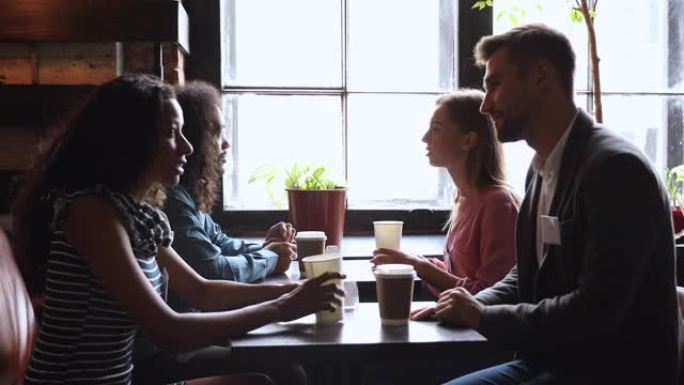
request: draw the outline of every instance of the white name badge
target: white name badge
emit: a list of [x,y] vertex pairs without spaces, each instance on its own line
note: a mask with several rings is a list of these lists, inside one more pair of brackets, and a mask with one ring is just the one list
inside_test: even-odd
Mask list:
[[541,218],[541,232],[542,240],[543,244],[556,245],[561,245],[560,227],[558,217],[542,215]]

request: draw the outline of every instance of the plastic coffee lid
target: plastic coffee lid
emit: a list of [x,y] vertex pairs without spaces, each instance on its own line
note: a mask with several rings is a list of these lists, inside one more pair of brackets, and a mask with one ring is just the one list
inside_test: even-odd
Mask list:
[[340,247],[337,245],[328,245],[325,247],[324,254],[340,254]]
[[395,220],[381,220],[379,221],[373,221],[373,224],[390,224],[392,225],[401,224],[405,223],[403,221]]
[[392,276],[405,276],[410,275],[412,276],[416,273],[412,265],[404,264],[383,264],[376,266],[374,271],[375,275]]
[[321,239],[326,240],[327,238],[325,232],[321,231],[302,231],[296,233],[295,239]]
[[309,256],[302,258],[302,262],[306,263],[307,262],[321,262],[335,260],[340,259],[340,256],[335,254],[318,254],[316,255]]

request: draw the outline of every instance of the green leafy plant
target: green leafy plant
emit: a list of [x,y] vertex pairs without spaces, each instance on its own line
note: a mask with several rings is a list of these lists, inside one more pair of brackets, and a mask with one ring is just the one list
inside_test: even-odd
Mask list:
[[684,210],[684,197],[683,193],[684,179],[684,164],[682,164],[672,168],[666,172],[666,189],[674,207],[678,207]]
[[269,196],[276,207],[282,207],[284,199],[284,191],[275,192],[273,186],[281,180],[286,189],[321,190],[326,190],[346,187],[343,183],[339,183],[330,177],[326,175],[327,168],[323,166],[314,166],[300,162],[295,162],[290,165],[285,167],[278,167],[271,164],[263,164],[256,169],[249,178],[248,183],[259,183],[265,185]]

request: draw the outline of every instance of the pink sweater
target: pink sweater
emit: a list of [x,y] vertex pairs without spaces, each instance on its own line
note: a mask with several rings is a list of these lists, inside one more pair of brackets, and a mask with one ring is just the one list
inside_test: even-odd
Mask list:
[[[498,187],[487,191],[476,201],[462,200],[460,213],[457,219],[451,225],[447,234],[444,255],[444,261],[437,259],[429,259],[429,261],[459,278],[459,284],[473,294],[492,285],[503,278],[515,264],[515,227],[518,211],[518,207],[515,197],[508,188]],[[440,293],[438,289],[428,285],[429,289],[436,295]]]

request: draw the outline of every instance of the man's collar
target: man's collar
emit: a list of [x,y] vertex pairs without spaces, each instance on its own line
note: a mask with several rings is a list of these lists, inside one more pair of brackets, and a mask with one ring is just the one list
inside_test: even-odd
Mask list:
[[559,139],[556,143],[553,149],[545,161],[536,153],[535,154],[532,161],[532,166],[534,170],[542,175],[542,177],[548,177],[554,175],[559,170],[566,143],[579,114],[579,110],[578,108],[575,114]]

